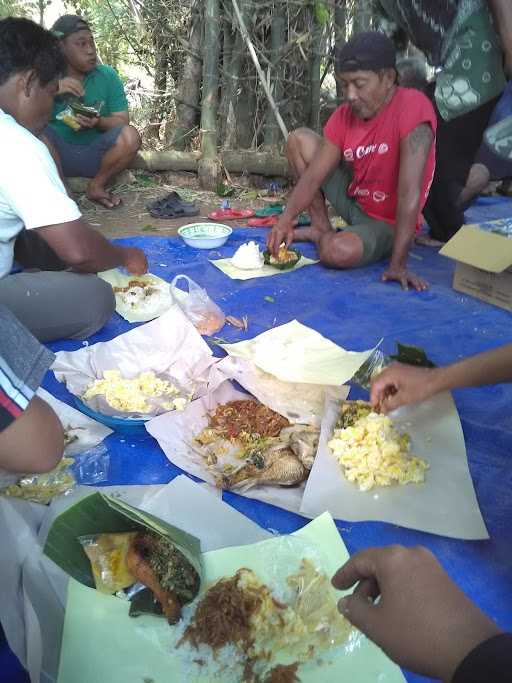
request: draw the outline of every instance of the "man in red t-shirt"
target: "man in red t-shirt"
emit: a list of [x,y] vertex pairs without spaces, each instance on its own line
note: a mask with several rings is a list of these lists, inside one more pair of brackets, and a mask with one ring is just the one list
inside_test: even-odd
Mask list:
[[[323,138],[305,127],[294,131],[288,137],[286,152],[291,168],[299,180],[290,197],[284,212],[269,235],[268,247],[275,254],[283,241],[288,245],[293,241],[312,241],[316,243],[321,262],[328,267],[348,268],[366,265],[390,257],[390,262],[382,277],[384,281],[399,281],[404,289],[411,285],[418,290],[426,289],[427,284],[407,269],[407,259],[409,248],[419,224],[421,212],[427,198],[435,167],[435,146],[436,116],[430,101],[419,91],[400,87],[396,84],[395,49],[390,39],[377,31],[356,34],[342,49],[337,64],[338,77],[343,87],[346,102],[335,111],[325,125]],[[325,197],[349,226],[342,231],[334,232],[328,219]],[[310,228],[294,228],[297,216],[306,208],[311,212],[312,224]]]

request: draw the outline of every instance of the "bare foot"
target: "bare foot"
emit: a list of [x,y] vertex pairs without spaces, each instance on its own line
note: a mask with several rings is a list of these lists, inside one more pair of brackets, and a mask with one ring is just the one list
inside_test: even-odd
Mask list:
[[106,208],[110,209],[118,207],[121,203],[121,198],[107,191],[104,187],[96,185],[90,182],[86,192],[87,196],[90,200],[100,204]]
[[438,248],[442,247],[445,243],[441,241],[432,238],[427,235],[420,235],[415,238],[415,243],[418,245],[425,246],[433,248]]
[[307,227],[295,228],[294,231],[293,242],[299,242],[303,241],[312,242],[316,244],[320,239],[322,235],[332,231],[331,227],[320,228],[312,225]]

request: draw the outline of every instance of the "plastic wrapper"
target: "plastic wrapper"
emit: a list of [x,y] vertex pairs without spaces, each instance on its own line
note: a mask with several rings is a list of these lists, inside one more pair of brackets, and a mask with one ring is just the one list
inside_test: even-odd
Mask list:
[[72,106],[68,106],[57,114],[56,119],[62,122],[76,132],[82,128],[76,117],[71,107]]
[[365,389],[369,390],[372,379],[382,372],[384,368],[394,362],[398,362],[419,367],[435,367],[422,348],[411,345],[407,345],[397,342],[397,352],[393,355],[387,356],[378,348],[374,349],[371,354],[351,380],[352,382]]
[[[209,296],[206,290],[202,288],[190,278],[182,274],[176,276],[171,283],[170,287],[172,296],[183,312],[201,335],[210,336],[219,331],[225,325],[225,316],[220,308]],[[177,284],[180,280],[186,280],[188,287],[188,294],[178,287]]]
[[[187,390],[180,386],[171,376],[149,372],[141,373],[133,378],[123,378],[117,369],[103,372],[103,378],[91,383],[87,388],[81,399],[89,408],[102,414],[131,419],[148,419],[173,410],[183,410],[193,397],[195,386],[192,382]],[[99,385],[97,394],[90,396],[95,390],[94,386],[95,382],[105,382],[103,388]]]
[[28,474],[20,477],[16,482],[0,490],[3,495],[19,498],[32,502],[43,504],[49,504],[53,498],[70,493],[78,484],[87,485],[93,485],[107,480],[109,475],[109,455],[105,446],[101,444],[75,457],[64,457],[54,469],[47,473],[39,474]]
[[112,594],[130,586],[135,583],[135,578],[130,572],[126,563],[126,557],[129,547],[137,532],[124,532],[122,533],[106,533],[79,537],[79,541],[91,563],[91,567],[96,587],[102,593]]

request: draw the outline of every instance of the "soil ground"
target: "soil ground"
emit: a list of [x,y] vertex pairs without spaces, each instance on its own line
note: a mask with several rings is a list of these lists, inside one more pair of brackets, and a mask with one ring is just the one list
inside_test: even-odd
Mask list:
[[[196,174],[186,172],[153,174],[136,172],[131,174],[130,182],[122,182],[112,187],[112,191],[122,198],[122,205],[114,209],[106,209],[88,200],[83,192],[73,194],[89,224],[109,239],[138,235],[159,235],[166,236],[175,235],[179,226],[204,220],[208,221],[207,214],[220,207],[224,198],[213,192],[207,192],[200,189]],[[274,195],[269,191],[270,180],[262,180],[256,183],[262,187],[249,186],[246,179],[238,186],[237,179],[233,179],[234,195],[228,198],[233,208],[259,208],[285,199],[282,191]],[[173,219],[158,219],[151,217],[145,205],[157,198],[164,196],[173,190],[177,191],[184,201],[195,202],[200,210],[199,216]],[[228,221],[231,226],[244,227],[248,221]]]

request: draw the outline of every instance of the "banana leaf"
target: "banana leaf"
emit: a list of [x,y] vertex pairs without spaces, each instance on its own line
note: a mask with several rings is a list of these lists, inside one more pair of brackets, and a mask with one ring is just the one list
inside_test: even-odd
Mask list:
[[170,540],[192,565],[202,579],[201,551],[199,539],[179,529],[148,513],[133,507],[125,502],[98,492],[83,499],[59,515],[52,524],[42,551],[70,576],[86,586],[94,588],[95,584],[89,561],[77,537],[104,533],[150,530]]
[[302,256],[300,251],[292,248],[287,250],[292,253],[296,255],[294,259],[283,263],[277,262],[271,260],[272,254],[267,250],[263,252],[264,262],[265,264],[270,266],[279,270],[285,270],[292,269],[300,260]]
[[426,353],[422,348],[411,345],[407,345],[397,342],[397,351],[395,355],[391,355],[390,358],[401,363],[411,365],[422,367],[435,367],[435,365],[428,357]]

